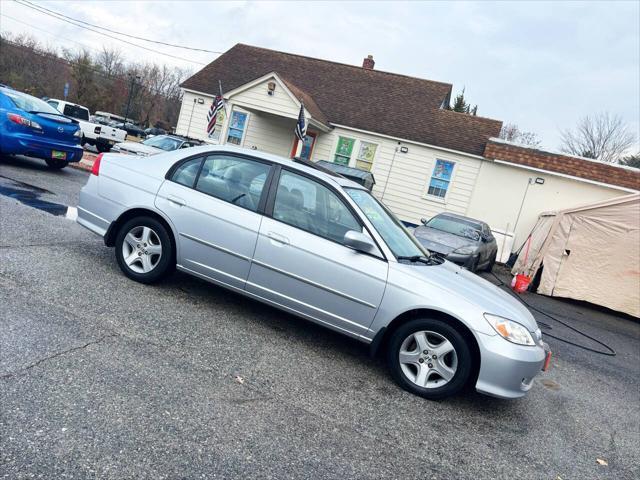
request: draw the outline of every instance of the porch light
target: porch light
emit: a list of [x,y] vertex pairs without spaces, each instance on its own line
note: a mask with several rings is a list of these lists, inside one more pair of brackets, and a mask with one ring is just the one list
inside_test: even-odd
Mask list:
[[276,87],[276,83],[272,81],[268,83],[268,95],[272,96],[274,93]]

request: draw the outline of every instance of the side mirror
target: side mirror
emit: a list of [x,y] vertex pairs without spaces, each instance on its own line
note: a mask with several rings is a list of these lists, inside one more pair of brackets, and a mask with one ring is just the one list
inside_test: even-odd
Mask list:
[[369,237],[362,233],[354,230],[351,230],[346,232],[343,240],[343,244],[354,249],[354,250],[366,253],[372,253],[375,249],[375,245]]
[[421,218],[420,221],[422,224],[426,226],[427,222],[427,219],[425,218]]

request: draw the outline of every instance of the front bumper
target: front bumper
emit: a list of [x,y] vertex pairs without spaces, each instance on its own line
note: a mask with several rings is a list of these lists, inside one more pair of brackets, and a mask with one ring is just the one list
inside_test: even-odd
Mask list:
[[13,154],[22,155],[44,159],[52,159],[54,150],[66,153],[66,162],[79,162],[83,155],[83,148],[79,145],[74,145],[45,138],[37,138],[31,135],[15,134],[2,136],[2,152],[6,154]]
[[450,261],[460,266],[469,268],[473,265],[477,258],[477,255],[473,254],[462,255],[454,253],[449,254],[444,257]]
[[510,399],[522,397],[533,387],[533,380],[543,369],[549,350],[547,345],[541,341],[535,346],[524,346],[515,344],[506,340],[499,335],[488,335],[477,333],[481,362],[476,388],[479,392],[497,397]]

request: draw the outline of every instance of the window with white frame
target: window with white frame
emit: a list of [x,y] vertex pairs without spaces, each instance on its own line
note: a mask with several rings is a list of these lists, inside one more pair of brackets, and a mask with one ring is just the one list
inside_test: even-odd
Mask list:
[[249,114],[235,110],[231,114],[227,134],[227,143],[238,145],[241,145],[245,133],[248,116]]
[[449,188],[455,163],[450,161],[437,159],[429,184],[427,194],[440,198],[445,198]]

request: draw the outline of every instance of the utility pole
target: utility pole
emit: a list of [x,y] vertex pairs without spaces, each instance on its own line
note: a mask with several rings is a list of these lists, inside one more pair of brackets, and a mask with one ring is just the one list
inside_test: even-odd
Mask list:
[[127,104],[124,119],[123,126],[126,126],[127,120],[127,118],[129,114],[130,104],[134,87],[135,85],[135,81],[140,79],[139,75],[128,74],[131,80],[128,97]]

